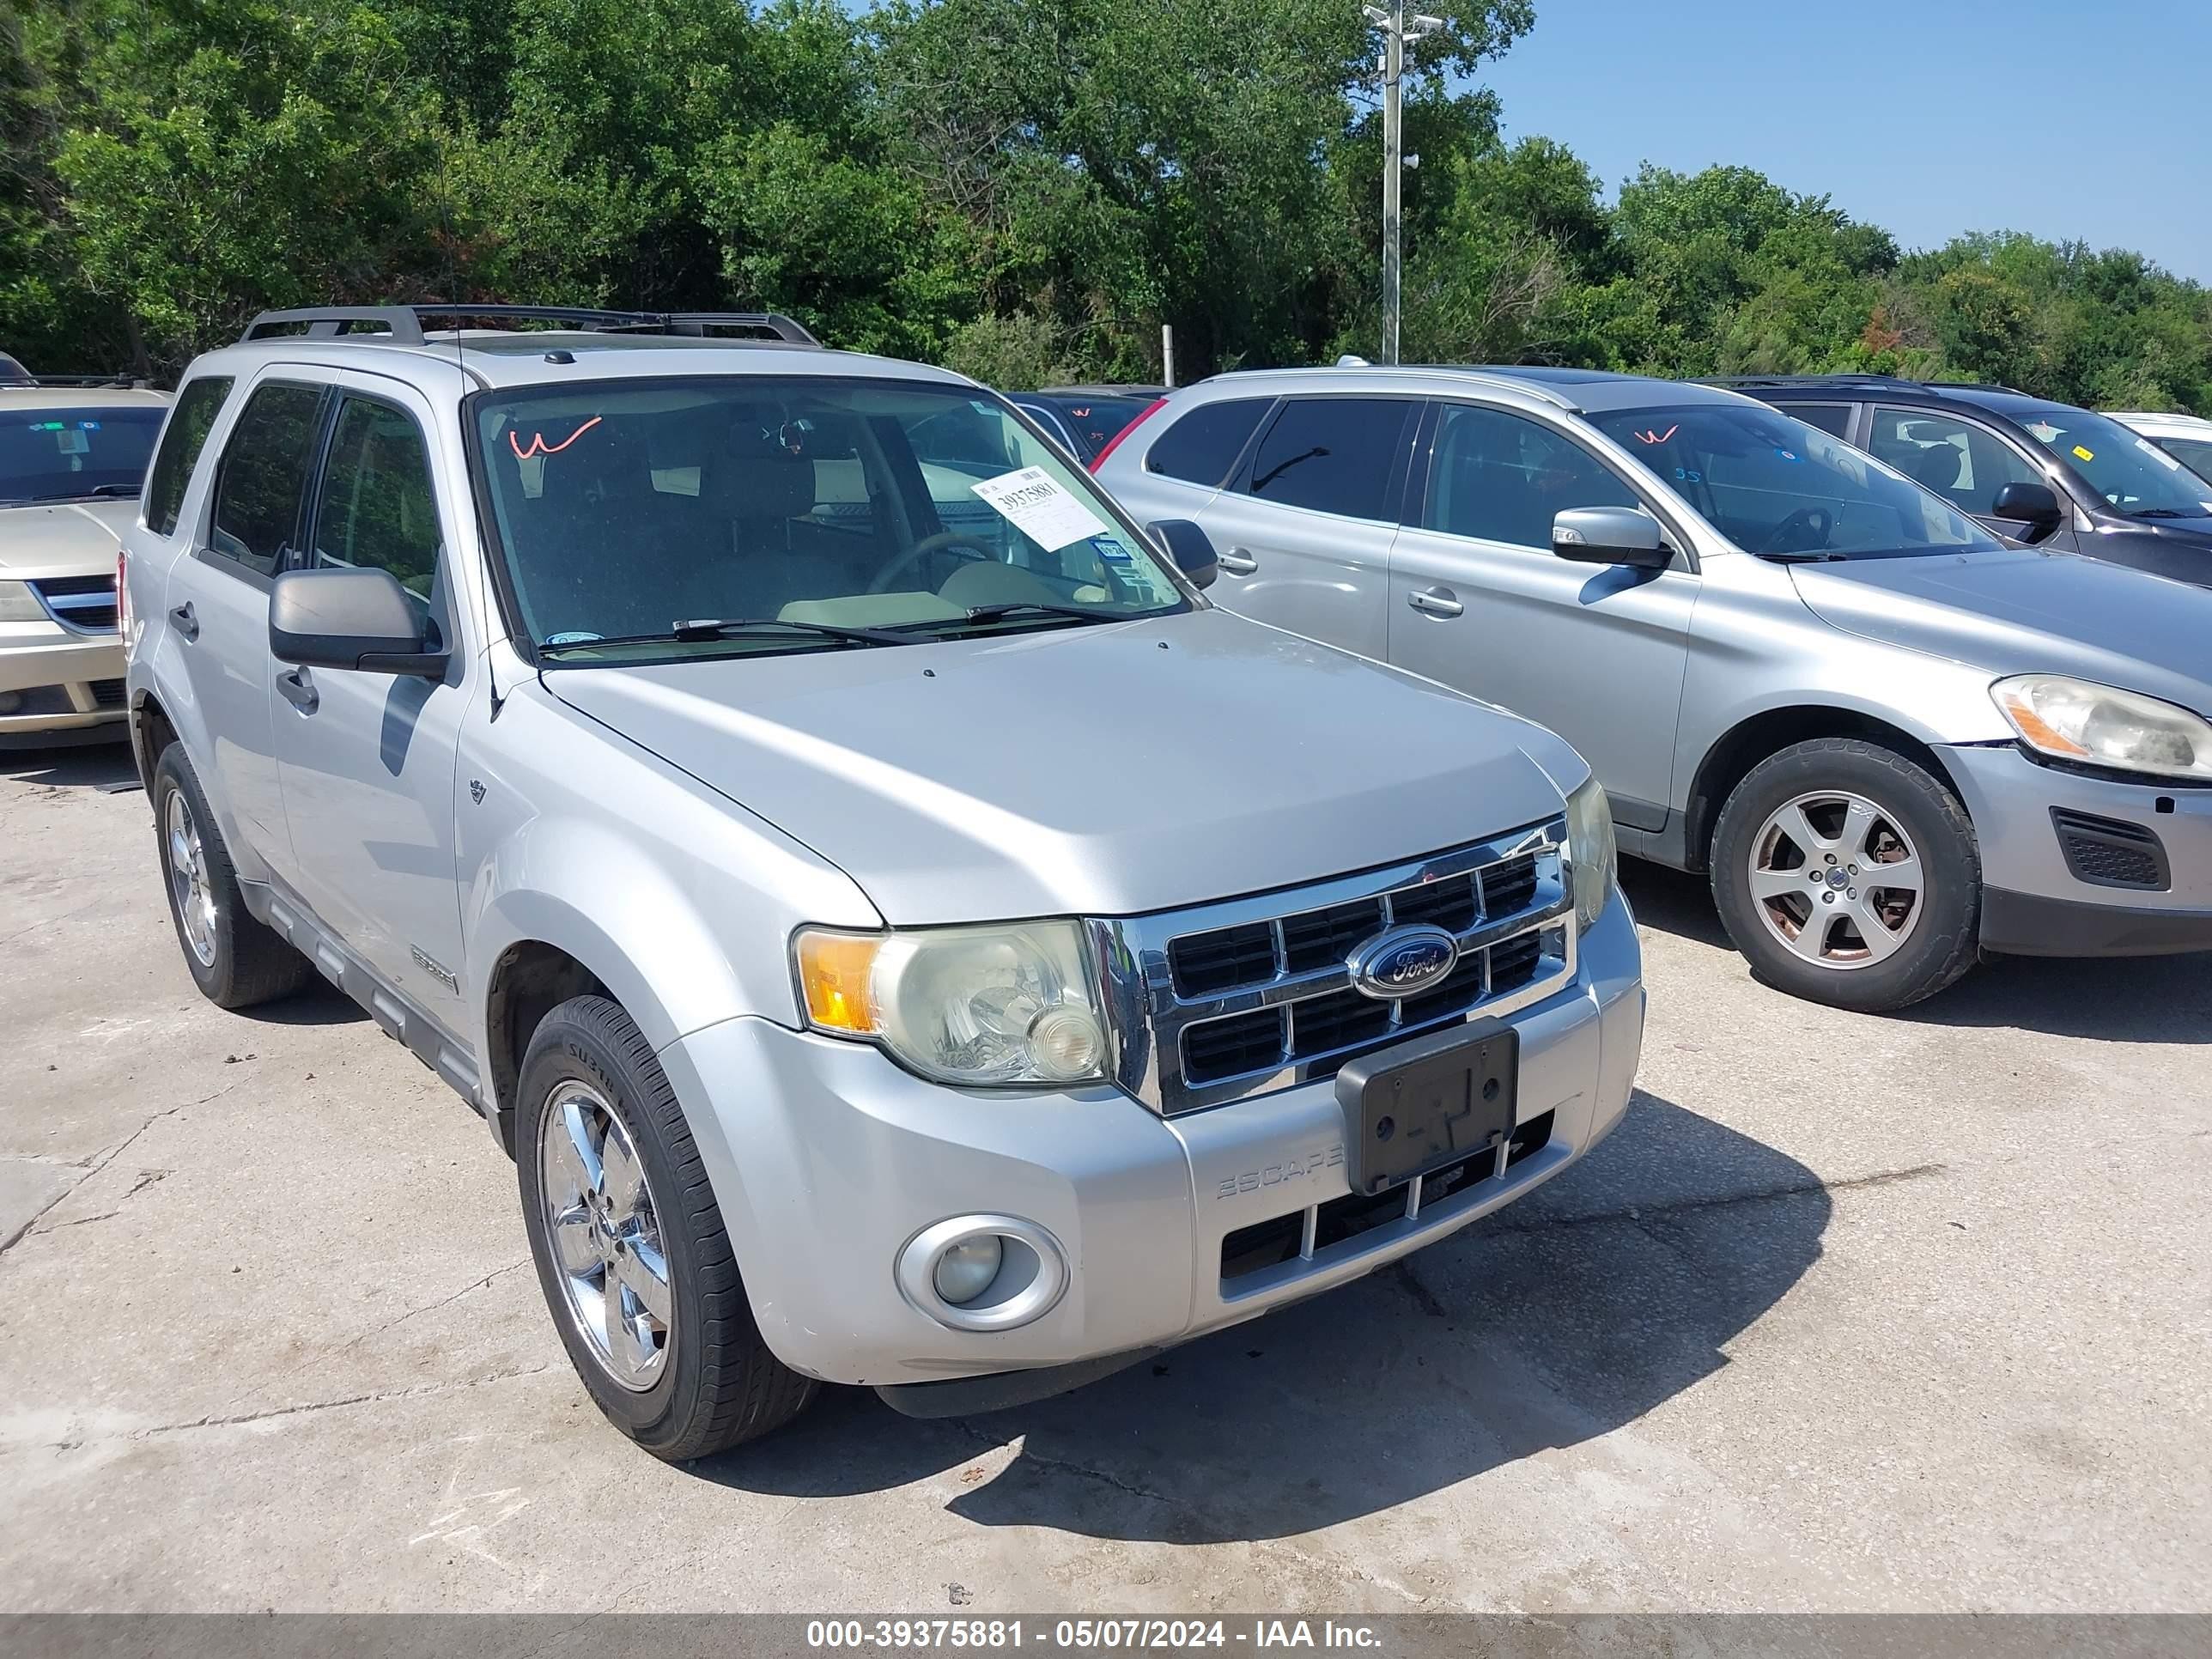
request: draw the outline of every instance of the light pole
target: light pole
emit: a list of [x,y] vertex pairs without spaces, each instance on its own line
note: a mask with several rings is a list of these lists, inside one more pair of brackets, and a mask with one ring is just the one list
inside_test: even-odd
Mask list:
[[1383,86],[1384,158],[1382,185],[1382,362],[1394,365],[1399,362],[1401,306],[1401,179],[1402,143],[1401,88],[1405,45],[1444,27],[1443,19],[1419,13],[1408,19],[1403,0],[1390,0],[1389,6],[1364,5],[1364,15],[1383,33],[1384,49],[1380,65]]

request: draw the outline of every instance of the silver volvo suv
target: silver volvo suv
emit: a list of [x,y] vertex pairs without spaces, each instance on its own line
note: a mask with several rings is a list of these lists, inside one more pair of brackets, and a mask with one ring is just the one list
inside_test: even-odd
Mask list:
[[1559,732],[1589,757],[1608,794],[1624,850],[1709,875],[1721,919],[1759,976],[1796,994],[1855,1009],[1892,1010],[1941,990],[1985,953],[2140,954],[2212,949],[2212,592],[2072,554],[2011,546],[1880,460],[1737,392],[1589,370],[1347,368],[1230,374],[1168,396],[1120,437],[1097,468],[1101,481],[1139,517],[1194,520],[1218,544],[1222,605],[1513,708]]
[[1139,526],[1003,400],[951,373],[821,349],[788,319],[477,308],[273,313],[188,371],[154,471],[188,480],[175,507],[130,531],[122,589],[131,730],[185,964],[209,998],[239,1008],[327,977],[471,1103],[516,1158],[525,1220],[549,1307],[588,1391],[619,1428],[664,1458],[697,1456],[776,1426],[824,1380],[872,1385],[916,1415],[1017,1404],[1364,1274],[1528,1192],[1603,1138],[1628,1103],[1644,1018],[1639,957],[1601,789],[1560,738],[1455,692],[1213,608],[1212,550],[1188,522]]

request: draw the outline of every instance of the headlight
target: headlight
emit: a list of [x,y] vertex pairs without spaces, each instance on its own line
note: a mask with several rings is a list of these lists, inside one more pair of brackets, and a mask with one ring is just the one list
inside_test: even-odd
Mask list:
[[1609,801],[1594,775],[1568,797],[1567,811],[1570,860],[1572,867],[1577,918],[1580,927],[1589,928],[1604,909],[1615,883],[1617,872],[1617,847]]
[[19,581],[0,581],[0,622],[26,622],[47,620],[47,614],[27,585]]
[[2136,693],[2060,676],[2026,675],[1998,681],[1990,688],[1993,700],[2024,743],[2037,752],[2055,757],[2145,774],[2212,781],[2212,723],[2190,709]]
[[865,934],[804,928],[794,938],[795,969],[808,1024],[818,1032],[876,1042],[911,1070],[934,1079],[966,1085],[1054,1085],[1103,1078],[1109,1064],[1108,1030],[1077,924],[1064,921]]

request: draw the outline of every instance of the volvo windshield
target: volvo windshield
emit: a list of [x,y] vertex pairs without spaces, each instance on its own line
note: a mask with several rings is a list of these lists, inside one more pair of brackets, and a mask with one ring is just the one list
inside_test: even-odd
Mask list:
[[1030,434],[996,398],[968,388],[897,381],[748,376],[647,383],[605,382],[480,398],[474,408],[479,462],[516,600],[532,638],[550,661],[571,665],[902,644],[959,634],[1086,625],[1186,608],[1189,603],[1152,549],[1128,532],[1086,477]]
[[1763,405],[1703,405],[1600,413],[1586,418],[1671,485],[1687,503],[1737,546],[1754,554],[1778,558],[1848,558],[1994,550],[2001,544],[1948,503],[1860,450]]

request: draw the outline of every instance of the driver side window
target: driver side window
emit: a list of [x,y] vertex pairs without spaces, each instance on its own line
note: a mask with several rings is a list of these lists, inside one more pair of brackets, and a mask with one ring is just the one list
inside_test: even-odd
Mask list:
[[1549,551],[1554,516],[1562,510],[1585,507],[1641,505],[1636,492],[1581,446],[1535,422],[1498,409],[1455,404],[1443,407],[1435,441],[1422,527],[1439,532]]
[[313,567],[345,568],[379,568],[390,571],[432,624],[439,642],[452,632],[441,579],[442,540],[426,443],[414,420],[398,408],[349,394],[340,409],[327,454],[310,544]]

